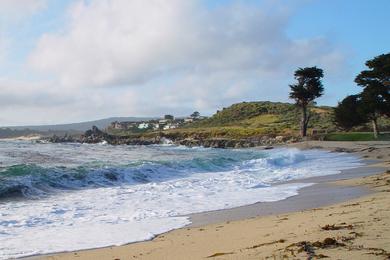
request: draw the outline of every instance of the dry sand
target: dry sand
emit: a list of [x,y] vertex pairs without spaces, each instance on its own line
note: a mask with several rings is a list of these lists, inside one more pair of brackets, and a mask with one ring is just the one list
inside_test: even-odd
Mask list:
[[[372,191],[360,197],[331,205],[289,213],[248,218],[234,221],[226,221],[214,224],[190,227],[172,231],[158,236],[154,240],[115,247],[109,247],[105,248],[37,257],[44,259],[193,259],[313,259],[329,257],[331,259],[390,259],[390,142],[306,142],[294,146],[305,149],[318,148],[357,153],[366,159],[376,160],[375,165],[384,168],[384,173],[368,176],[337,181],[325,184],[329,186],[329,193],[338,187],[365,187]],[[306,208],[312,207],[308,204]],[[242,206],[243,211],[247,210]]]
[[32,134],[34,135],[22,136],[16,137],[4,138],[0,138],[0,141],[33,141],[38,140],[42,138],[42,136],[37,134],[38,135]]

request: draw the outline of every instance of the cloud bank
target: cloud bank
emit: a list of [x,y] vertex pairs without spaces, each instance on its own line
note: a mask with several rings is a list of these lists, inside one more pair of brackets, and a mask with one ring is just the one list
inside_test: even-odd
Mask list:
[[84,87],[122,85],[137,85],[167,74],[184,73],[188,75],[203,74],[206,78],[214,73],[236,71],[240,73],[248,71],[256,71],[260,76],[272,74],[277,75],[287,66],[303,62],[326,64],[333,61],[335,54],[332,50],[322,50],[325,44],[318,39],[301,41],[291,40],[284,34],[289,16],[286,11],[265,9],[253,4],[234,4],[211,10],[200,5],[199,1],[163,0],[142,1],[138,0],[101,0],[90,2],[80,1],[73,5],[69,12],[69,22],[64,32],[44,35],[40,40],[37,48],[29,59],[32,67],[45,73],[52,73],[58,77],[63,85],[69,87]]
[[0,14],[2,18],[13,19],[20,19],[33,14],[37,12],[46,7],[47,1],[48,0],[0,0]]
[[[237,1],[211,8],[203,2],[194,0],[114,0],[91,0],[74,2],[67,12],[67,22],[61,31],[47,33],[41,36],[36,47],[28,57],[28,64],[33,71],[49,78],[52,84],[42,84],[48,87],[37,90],[41,93],[51,92],[56,89],[59,100],[68,100],[68,111],[74,111],[76,107],[80,110],[63,115],[65,121],[85,119],[91,114],[90,109],[95,110],[94,117],[113,115],[159,115],[164,113],[185,114],[197,109],[203,113],[212,113],[218,108],[236,101],[261,99],[286,100],[288,91],[287,83],[292,81],[292,74],[297,67],[318,65],[330,74],[335,73],[345,63],[343,54],[325,38],[301,39],[292,39],[285,33],[294,11],[280,5],[270,6],[254,1],[249,2]],[[51,100],[56,101],[55,93]],[[32,3],[41,1],[27,0]],[[53,105],[53,110],[59,109]]]

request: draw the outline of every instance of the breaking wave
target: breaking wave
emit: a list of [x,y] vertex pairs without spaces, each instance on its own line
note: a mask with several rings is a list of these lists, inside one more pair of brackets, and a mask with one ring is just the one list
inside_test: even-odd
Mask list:
[[302,151],[295,149],[277,149],[264,151],[257,149],[225,150],[206,148],[187,148],[168,145],[143,147],[135,146],[36,144],[17,142],[11,142],[0,145],[0,260],[24,256],[124,244],[151,238],[157,234],[181,227],[189,223],[188,214],[236,207],[261,202],[277,201],[296,195],[301,188],[311,183],[282,183],[289,180],[297,180],[314,176],[337,174],[341,170],[361,165],[360,160],[354,156],[317,150]]

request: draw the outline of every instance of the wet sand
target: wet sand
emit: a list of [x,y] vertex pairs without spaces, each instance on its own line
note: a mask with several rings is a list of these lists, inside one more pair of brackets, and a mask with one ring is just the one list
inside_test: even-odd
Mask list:
[[190,227],[195,227],[227,221],[232,221],[261,216],[265,216],[269,215],[300,211],[334,204],[367,195],[372,192],[368,187],[362,186],[355,186],[335,185],[330,182],[354,178],[350,176],[360,177],[367,176],[384,172],[384,167],[362,167],[344,171],[340,174],[310,178],[294,181],[298,183],[315,183],[317,184],[300,189],[299,194],[280,201],[272,202],[263,202],[230,209],[199,213],[190,215],[191,223]]

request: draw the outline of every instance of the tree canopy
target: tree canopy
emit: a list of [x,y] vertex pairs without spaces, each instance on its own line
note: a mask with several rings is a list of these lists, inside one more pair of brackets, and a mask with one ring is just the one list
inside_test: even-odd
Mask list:
[[290,85],[291,90],[290,94],[290,98],[295,100],[297,105],[302,106],[306,106],[315,99],[323,95],[324,89],[321,80],[323,77],[323,70],[319,68],[315,67],[308,67],[304,68],[300,68],[295,72],[294,76],[297,81],[297,84]]
[[201,114],[197,111],[194,112],[189,116],[193,118],[198,118],[200,115]]
[[366,62],[366,66],[370,69],[362,71],[356,78],[355,82],[360,86],[364,87],[363,91],[361,94],[363,104],[367,114],[371,117],[375,117],[383,115],[390,116],[390,53],[384,54],[378,56],[373,59]]
[[369,85],[376,85],[387,86],[387,88],[390,88],[390,53],[384,54],[378,56],[371,60],[369,60],[364,64],[370,69],[362,71],[356,78],[355,81],[359,86],[366,87]]
[[346,130],[349,130],[354,127],[362,124],[367,122],[368,120],[362,108],[362,100],[360,95],[350,95],[343,99],[334,110],[334,120],[337,126]]
[[372,121],[374,134],[376,138],[379,132],[377,123],[377,119],[381,116],[390,116],[390,53],[380,55],[366,62],[368,69],[363,71],[355,78],[355,82],[360,86],[364,88],[361,94],[361,106],[368,119]]
[[307,133],[307,128],[310,118],[307,112],[307,106],[313,102],[317,98],[323,95],[324,89],[321,80],[323,77],[323,70],[319,68],[315,67],[308,67],[304,68],[300,68],[296,70],[294,76],[298,83],[290,85],[291,93],[290,91],[289,98],[294,99],[297,105],[302,108],[301,129],[301,136],[305,137]]

